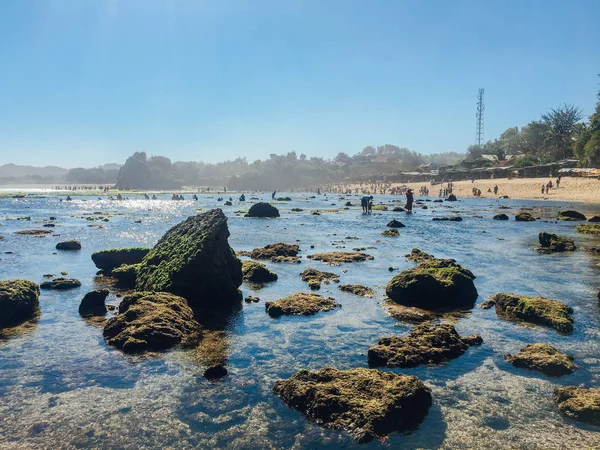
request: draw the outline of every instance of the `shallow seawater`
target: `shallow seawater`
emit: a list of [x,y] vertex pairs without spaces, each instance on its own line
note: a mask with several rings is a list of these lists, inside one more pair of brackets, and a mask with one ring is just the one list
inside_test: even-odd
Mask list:
[[[552,390],[558,385],[600,386],[600,308],[596,297],[600,284],[600,259],[580,249],[572,254],[541,255],[534,250],[540,230],[574,237],[579,247],[599,242],[575,232],[576,222],[556,222],[550,218],[559,209],[575,209],[588,214],[600,213],[600,206],[558,202],[469,199],[453,203],[425,203],[430,209],[416,209],[414,214],[379,212],[364,217],[357,206],[344,211],[345,201],[359,202],[358,197],[291,195],[294,201],[279,204],[281,219],[247,219],[235,211],[247,209],[252,201],[222,207],[215,196],[200,196],[200,201],[136,200],[117,202],[76,196],[71,203],[52,198],[0,199],[0,279],[43,281],[42,274],[65,272],[82,281],[82,288],[63,292],[42,291],[40,319],[0,339],[0,447],[5,448],[291,448],[359,448],[346,432],[321,428],[287,406],[270,391],[274,382],[303,369],[367,367],[367,349],[385,335],[409,333],[414,325],[400,323],[386,315],[380,304],[386,283],[400,270],[414,266],[402,256],[416,247],[440,257],[451,257],[475,273],[480,302],[500,291],[540,295],[561,300],[574,308],[575,331],[567,337],[545,327],[528,327],[498,319],[494,311],[476,308],[453,322],[461,334],[481,334],[485,343],[445,365],[400,370],[419,377],[432,388],[434,404],[418,430],[410,434],[392,434],[387,441],[367,443],[360,448],[584,448],[600,444],[600,429],[563,418],[552,403]],[[298,243],[302,250],[302,264],[267,263],[279,276],[279,280],[258,291],[243,284],[243,294],[260,296],[260,303],[245,304],[220,322],[198,348],[147,356],[128,356],[104,344],[101,324],[83,320],[76,311],[83,294],[98,287],[94,281],[95,267],[90,258],[91,252],[108,248],[152,245],[171,227],[198,210],[220,206],[229,217],[230,245],[237,250],[248,250],[274,242]],[[376,299],[361,298],[337,290],[336,284],[323,285],[320,293],[334,297],[343,307],[310,317],[272,319],[265,313],[264,302],[309,289],[297,274],[309,266],[338,273],[342,283],[360,283],[376,289]],[[534,342],[547,342],[574,356],[579,369],[571,375],[556,379],[510,366],[502,357]],[[320,251],[349,250],[356,247],[376,247],[365,251],[376,259],[332,268],[305,256]],[[508,214],[526,206],[543,219],[534,223],[491,220],[500,205],[509,206]],[[207,364],[226,357],[229,376],[219,381],[207,381],[202,375]],[[55,235],[40,238],[13,234],[17,230],[37,228],[51,216],[56,217]],[[395,217],[406,224],[397,238],[380,236],[387,222]],[[57,241],[78,238],[84,248],[79,252],[55,252]],[[432,216],[462,215],[464,222],[432,222]],[[85,220],[96,212],[104,212],[109,222]],[[397,197],[375,197],[375,201],[393,205]],[[31,221],[6,220],[30,215]],[[119,299],[111,295],[109,302],[117,305]],[[321,216],[310,214],[319,208]]]

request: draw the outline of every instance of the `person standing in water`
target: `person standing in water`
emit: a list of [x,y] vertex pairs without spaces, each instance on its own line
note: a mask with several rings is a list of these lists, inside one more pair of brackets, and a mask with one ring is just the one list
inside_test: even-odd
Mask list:
[[272,199],[275,199],[275,196],[277,191],[274,191],[272,194]]
[[405,208],[407,211],[407,213],[412,213],[412,209],[414,198],[413,193],[411,189],[408,189],[406,192],[407,204],[406,202]]

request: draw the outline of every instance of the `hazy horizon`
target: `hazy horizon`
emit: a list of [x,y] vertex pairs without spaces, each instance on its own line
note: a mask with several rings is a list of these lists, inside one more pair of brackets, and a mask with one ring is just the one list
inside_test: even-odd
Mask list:
[[162,1],[51,2],[6,0],[0,4],[0,53],[4,64],[0,76],[0,162],[36,166],[93,167],[111,162],[121,164],[135,151],[165,156],[174,161],[217,162],[242,156],[251,161],[289,152],[332,158],[341,151],[352,155],[369,145],[393,144],[424,154],[464,151],[475,139],[475,113],[478,88],[485,88],[485,139],[493,139],[510,126],[522,126],[551,108],[565,103],[580,106],[587,118],[594,108],[600,50],[596,45],[597,19],[600,15],[600,3],[589,0],[568,3],[559,1],[421,2],[380,1],[369,5],[357,1],[301,2],[250,1],[222,2]]

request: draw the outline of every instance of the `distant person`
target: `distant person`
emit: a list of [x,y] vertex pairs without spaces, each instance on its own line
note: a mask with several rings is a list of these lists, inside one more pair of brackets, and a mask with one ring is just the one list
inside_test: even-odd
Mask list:
[[541,193],[544,194],[545,192],[545,190],[546,186],[542,184],[541,189]]
[[496,184],[494,187],[494,194],[497,195],[498,193],[498,187]]
[[370,196],[368,201],[367,204],[367,213],[370,214],[372,213],[373,201],[373,196]]
[[198,197],[195,193],[192,198],[193,198],[193,200],[197,201],[198,199]]
[[369,207],[369,202],[372,201],[373,197],[371,196],[363,196],[361,199],[361,204],[363,212],[364,213],[368,213]]
[[152,198],[152,200],[157,200],[157,196],[155,195],[153,195]]
[[560,177],[556,179],[556,188],[558,189],[560,184]]
[[67,196],[66,199],[66,201],[71,201],[72,200],[70,196]]
[[245,195],[243,194],[239,197],[239,201],[245,201]]
[[277,191],[274,191],[272,194],[272,199],[275,199],[275,196]]
[[405,206],[405,208],[407,211],[407,213],[412,213],[413,204],[414,198],[412,190],[409,188],[406,192],[406,196],[407,202]]

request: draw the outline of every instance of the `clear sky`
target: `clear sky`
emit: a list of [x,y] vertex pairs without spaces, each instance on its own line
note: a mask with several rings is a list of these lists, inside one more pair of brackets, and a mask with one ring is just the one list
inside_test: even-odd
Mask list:
[[0,163],[91,167],[107,162],[122,162],[135,151],[164,155],[174,160],[217,161],[244,155],[251,160],[294,150],[312,156],[334,157],[340,150],[353,155],[367,145],[393,144],[424,153],[464,150],[474,142],[477,88],[485,87],[485,138],[495,138],[507,127],[526,124],[551,108],[565,103],[579,105],[587,116],[593,112],[600,68],[600,0],[464,0],[372,0],[0,0]]

